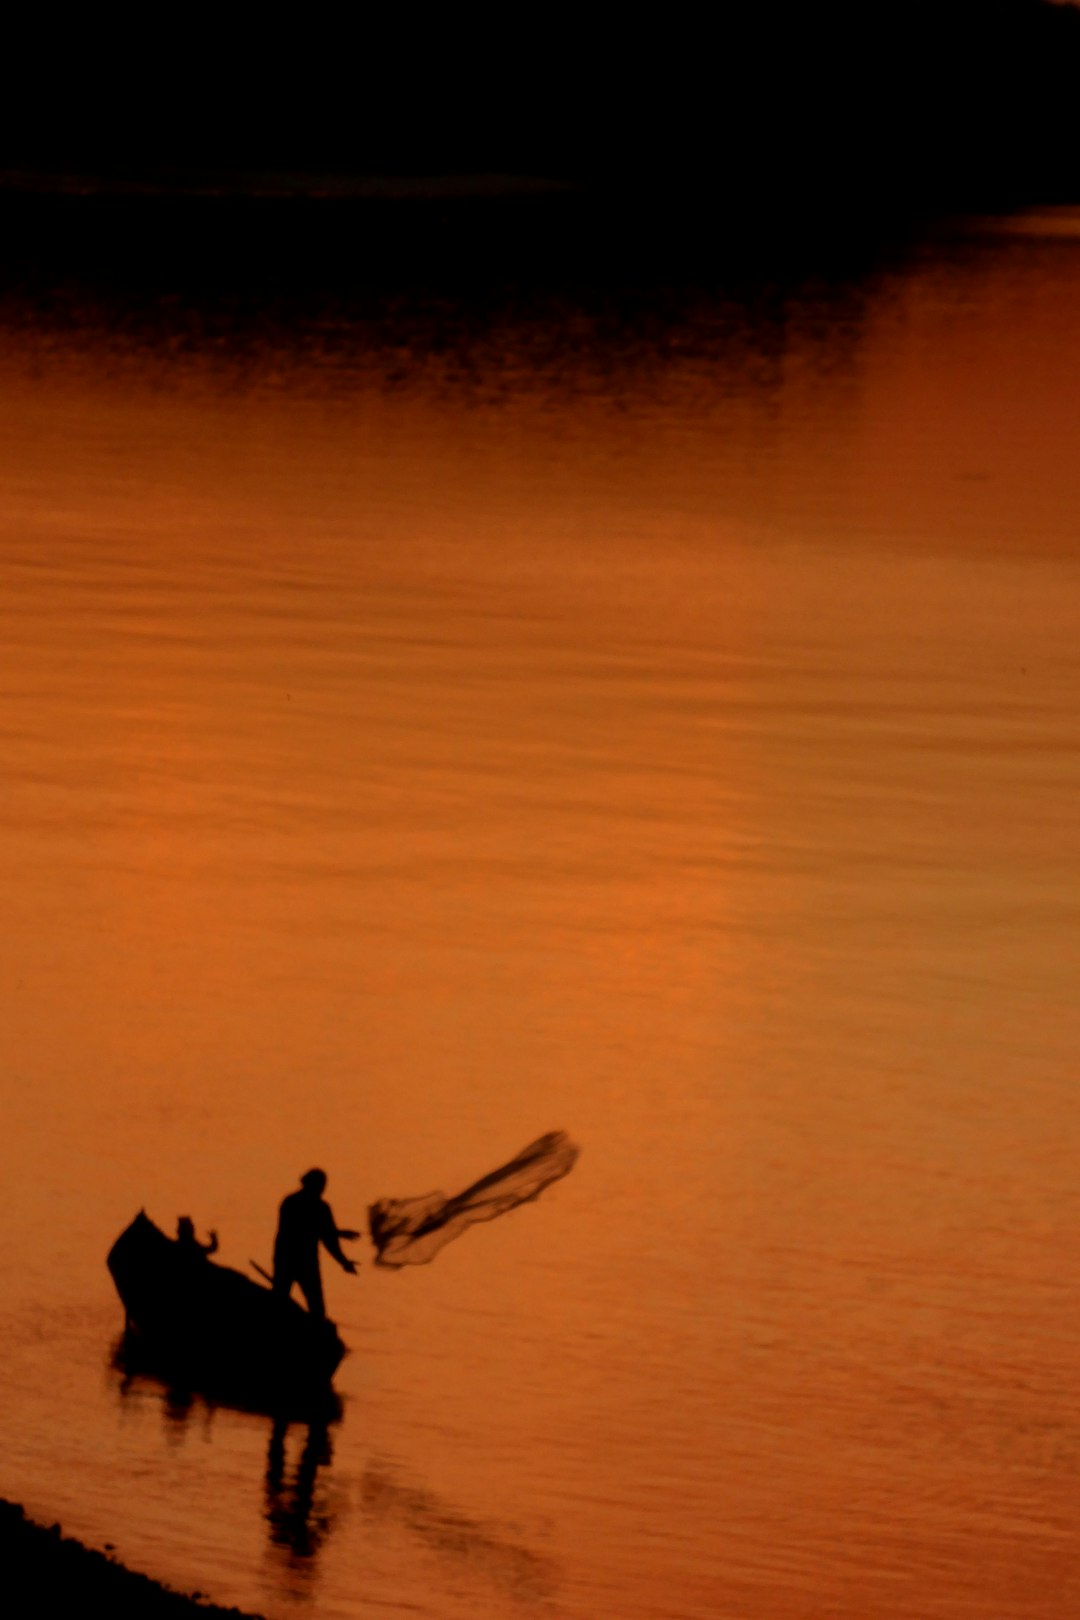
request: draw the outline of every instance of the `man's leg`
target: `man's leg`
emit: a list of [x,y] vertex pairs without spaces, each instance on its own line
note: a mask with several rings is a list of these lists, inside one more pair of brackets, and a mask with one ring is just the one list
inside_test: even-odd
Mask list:
[[296,1279],[305,1298],[309,1312],[315,1318],[324,1319],[326,1314],[319,1267],[317,1263],[314,1267],[303,1271]]
[[283,1299],[288,1299],[291,1293],[293,1282],[297,1280],[294,1268],[279,1262],[275,1259],[272,1286],[272,1292],[274,1296]]

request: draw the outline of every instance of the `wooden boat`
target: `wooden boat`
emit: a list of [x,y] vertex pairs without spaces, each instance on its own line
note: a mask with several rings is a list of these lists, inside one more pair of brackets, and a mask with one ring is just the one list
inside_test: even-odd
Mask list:
[[294,1300],[275,1297],[269,1286],[181,1247],[141,1212],[114,1242],[106,1261],[126,1313],[125,1348],[140,1365],[205,1390],[234,1392],[256,1401],[327,1389],[346,1349],[332,1321],[314,1318]]

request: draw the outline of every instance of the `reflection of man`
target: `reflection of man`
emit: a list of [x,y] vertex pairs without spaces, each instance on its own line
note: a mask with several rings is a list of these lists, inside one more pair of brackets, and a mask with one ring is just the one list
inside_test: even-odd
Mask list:
[[322,1542],[333,1527],[335,1514],[321,1492],[317,1492],[318,1470],[332,1463],[332,1452],[328,1427],[326,1421],[316,1421],[309,1424],[301,1456],[291,1479],[287,1468],[286,1441],[289,1426],[288,1419],[275,1418],[270,1440],[266,1474],[266,1514],[273,1542],[304,1558],[316,1555]]
[[319,1248],[320,1242],[346,1272],[356,1273],[356,1265],[341,1250],[339,1238],[352,1239],[360,1235],[355,1231],[337,1228],[329,1205],[322,1196],[328,1179],[321,1169],[311,1169],[301,1179],[300,1189],[287,1196],[281,1203],[274,1252],[273,1291],[280,1296],[288,1297],[294,1282],[299,1285],[312,1315],[319,1318],[326,1317],[319,1265]]

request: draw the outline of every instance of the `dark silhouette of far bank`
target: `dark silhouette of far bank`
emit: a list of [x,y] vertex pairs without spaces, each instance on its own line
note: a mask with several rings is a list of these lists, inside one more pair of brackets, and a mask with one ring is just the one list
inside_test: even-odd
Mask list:
[[[299,201],[281,238],[306,262],[320,215],[341,216],[352,182],[464,175],[531,179],[586,189],[589,206],[560,216],[537,199],[544,231],[561,216],[573,247],[602,198],[632,203],[647,241],[659,211],[671,227],[725,235],[733,212],[745,223],[793,214],[803,230],[822,212],[860,217],[1073,200],[1080,196],[1080,151],[1075,134],[1076,83],[1080,80],[1080,7],[1043,0],[922,0],[858,7],[822,0],[817,4],[731,5],[693,19],[647,10],[621,13],[617,28],[582,18],[572,32],[509,15],[498,28],[454,14],[446,30],[366,14],[343,27],[340,49],[330,54],[315,27],[260,39],[261,68],[253,71],[251,31],[218,26],[210,54],[199,32],[174,28],[154,52],[152,19],[140,44],[154,72],[131,73],[129,59],[98,27],[65,68],[54,48],[22,53],[28,70],[12,77],[0,111],[0,192],[50,184],[85,202],[96,189],[208,198],[201,225],[213,260],[220,262],[229,215],[245,197]],[[402,210],[352,213],[335,244],[359,277],[401,224]],[[109,247],[77,208],[78,236],[90,236],[95,265]],[[237,248],[253,225],[249,209],[236,228]],[[178,240],[192,231],[193,212],[185,208]]]

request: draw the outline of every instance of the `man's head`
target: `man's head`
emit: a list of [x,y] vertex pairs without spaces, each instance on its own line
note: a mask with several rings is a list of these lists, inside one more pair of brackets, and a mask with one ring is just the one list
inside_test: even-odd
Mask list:
[[194,1227],[192,1219],[188,1216],[180,1216],[177,1222],[177,1239],[183,1242],[194,1240]]
[[301,1187],[313,1196],[321,1196],[327,1184],[327,1175],[322,1169],[314,1168],[305,1173],[300,1179]]

